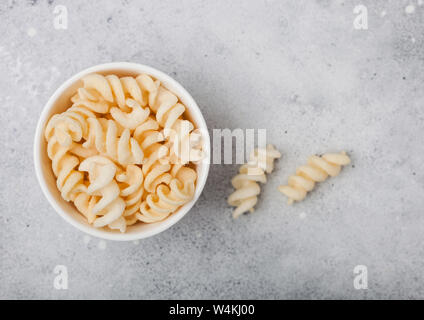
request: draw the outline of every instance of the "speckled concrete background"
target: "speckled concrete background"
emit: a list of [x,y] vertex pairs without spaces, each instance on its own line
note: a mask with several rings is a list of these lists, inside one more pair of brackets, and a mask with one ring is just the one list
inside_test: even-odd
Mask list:
[[[0,298],[165,298],[424,298],[424,142],[424,73],[424,8],[423,1],[159,1],[34,1],[2,1],[0,5],[0,146]],[[129,61],[151,65],[172,75],[192,93],[202,110],[210,128],[267,128],[269,142],[274,143],[284,155],[265,186],[256,212],[233,222],[225,199],[231,191],[230,178],[237,170],[237,165],[212,165],[206,188],[194,209],[174,227],[158,236],[135,243],[106,242],[85,236],[62,220],[47,203],[36,181],[32,162],[33,138],[37,119],[47,99],[62,82],[83,68],[109,61]],[[311,154],[345,149],[351,154],[353,165],[345,168],[340,176],[320,185],[305,201],[290,207],[276,189]],[[360,263],[368,267],[368,290],[354,290],[352,269]],[[69,289],[60,291],[53,288],[55,265],[66,265],[69,273]],[[369,30],[355,30],[353,8],[362,2],[368,9]],[[61,4],[68,8],[69,24],[67,31],[53,28],[54,7]]]

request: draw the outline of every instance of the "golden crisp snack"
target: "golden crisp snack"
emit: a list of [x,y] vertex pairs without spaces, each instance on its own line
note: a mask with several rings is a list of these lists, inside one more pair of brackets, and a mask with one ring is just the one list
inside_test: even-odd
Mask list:
[[265,173],[270,173],[273,171],[275,159],[280,158],[281,154],[271,145],[267,145],[266,149],[255,149],[250,156],[249,162],[240,167],[239,172],[231,181],[232,184],[235,190],[228,198],[228,204],[236,207],[233,212],[233,218],[236,219],[242,214],[248,211],[253,212],[258,199],[257,197],[261,191],[258,182],[265,183],[267,181]]
[[296,174],[289,177],[288,181],[288,185],[278,187],[279,191],[288,197],[288,204],[290,205],[295,201],[302,201],[306,196],[307,192],[311,191],[314,187],[316,182],[321,182],[326,180],[328,176],[334,177],[338,175],[341,169],[341,167],[350,163],[350,159],[344,151],[340,153],[331,153],[325,154],[321,157],[314,155],[309,158],[307,165],[299,167],[296,171]]

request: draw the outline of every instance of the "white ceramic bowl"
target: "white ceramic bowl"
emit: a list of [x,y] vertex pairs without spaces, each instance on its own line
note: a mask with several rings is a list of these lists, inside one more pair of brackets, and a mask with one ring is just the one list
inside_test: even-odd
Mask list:
[[[49,202],[59,215],[72,225],[82,231],[93,236],[110,240],[127,241],[140,239],[152,236],[166,230],[182,218],[192,207],[199,197],[204,187],[209,170],[210,140],[206,123],[198,106],[189,93],[175,80],[159,70],[141,64],[122,62],[117,62],[93,66],[78,73],[63,83],[53,94],[43,109],[37,125],[34,143],[34,159],[37,178],[44,194]],[[187,109],[189,118],[202,133],[204,142],[203,149],[207,156],[204,162],[197,165],[198,176],[195,194],[193,200],[183,206],[177,211],[164,220],[156,223],[148,224],[138,223],[127,228],[126,233],[121,233],[117,230],[97,229],[88,224],[85,219],[77,210],[72,203],[64,201],[56,186],[56,180],[51,168],[51,162],[47,155],[46,144],[44,137],[44,129],[48,121],[53,114],[62,112],[70,106],[70,98],[82,84],[81,78],[89,73],[112,74],[134,76],[142,73],[146,73],[159,80],[168,89],[178,96]],[[47,224],[49,216],[44,217]]]

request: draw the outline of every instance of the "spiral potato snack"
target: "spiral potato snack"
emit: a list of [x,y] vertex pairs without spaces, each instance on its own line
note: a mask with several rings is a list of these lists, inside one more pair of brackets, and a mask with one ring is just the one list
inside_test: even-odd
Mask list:
[[144,191],[143,184],[143,179],[144,179],[142,171],[139,166],[133,165],[128,165],[125,172],[116,175],[116,179],[120,184],[120,196],[124,199],[126,207],[123,216],[126,217],[133,215],[139,209]]
[[111,224],[120,218],[125,210],[125,202],[120,196],[121,192],[117,183],[114,178],[117,170],[116,166],[112,161],[105,157],[101,156],[92,156],[81,162],[79,166],[79,170],[88,172],[90,183],[86,192],[90,195],[101,197],[100,198],[91,209],[92,213],[98,216],[93,222],[93,226],[98,227],[103,227],[112,224],[112,227],[119,223]]
[[[122,232],[126,231],[127,227],[136,223],[149,223],[163,220],[193,198],[197,176],[196,171],[189,167],[197,156],[200,160],[201,148],[201,137],[192,123],[184,118],[185,108],[176,95],[161,85],[159,81],[145,74],[134,77],[120,77],[113,75],[90,74],[82,78],[82,87],[78,88],[70,100],[71,106],[62,113],[53,115],[48,122],[45,129],[48,156],[52,161],[53,172],[57,178],[57,187],[66,201],[72,201],[77,209],[94,227],[101,228],[105,227]],[[182,144],[185,148],[181,154],[175,152]]]
[[148,120],[136,128],[133,135],[134,138],[138,143],[140,147],[143,151],[147,155],[151,154],[153,150],[160,146],[162,146],[161,142],[165,141],[163,134],[160,130],[159,124],[153,118],[149,118]]
[[84,147],[88,149],[96,149],[101,154],[107,155],[108,157],[122,165],[137,164],[141,164],[144,157],[144,154],[140,146],[135,139],[131,137],[130,129],[119,130],[120,127],[112,120],[108,120],[104,118],[96,119],[98,118],[88,118],[89,127],[89,131],[87,139],[82,145]]
[[81,172],[75,170],[79,164],[79,159],[75,156],[69,155],[69,148],[62,146],[57,140],[56,136],[50,136],[48,139],[47,152],[48,156],[52,161],[52,170],[57,179],[56,184],[58,189],[61,193],[61,196],[67,201],[74,199],[77,191],[84,190],[83,180],[84,176]]
[[126,98],[128,97],[136,101],[142,106],[153,105],[160,85],[159,81],[155,81],[149,76],[144,74],[140,75],[136,78],[130,77],[124,77],[120,78],[115,75],[109,75],[105,76],[98,74],[89,74],[82,79],[84,87],[79,89],[77,94],[73,98],[73,102],[80,101],[80,100],[97,104],[95,105],[101,104],[116,103],[121,110],[126,112],[130,111],[125,104]]
[[181,206],[188,202],[193,198],[195,186],[195,181],[197,177],[196,173],[194,170],[187,167],[180,167],[176,175],[170,182],[169,185],[165,184],[161,184],[157,186],[156,193],[152,193],[147,196],[145,201],[140,205],[140,213],[137,213],[137,217],[140,221],[147,222],[156,222],[164,219],[172,212],[173,212]]
[[201,149],[197,148],[201,143],[201,137],[199,133],[192,130],[194,129],[193,125],[190,121],[178,119],[172,129],[172,132],[169,136],[169,141],[168,145],[170,149],[170,159],[174,159],[173,162],[185,164],[190,162],[195,162],[201,160],[203,156]]
[[155,113],[156,111],[156,119],[160,125],[164,128],[164,133],[166,137],[170,134],[170,130],[176,122],[185,111],[185,106],[178,102],[178,98],[174,94],[167,90],[162,87],[160,87],[157,94],[157,98],[155,103],[152,108]]
[[273,164],[274,160],[281,157],[281,154],[271,145],[267,145],[266,149],[255,149],[251,154],[249,162],[240,167],[239,172],[231,181],[231,182],[235,190],[228,198],[228,204],[237,208],[233,212],[233,218],[236,219],[242,214],[248,211],[253,212],[258,199],[258,196],[261,191],[258,182],[262,183],[266,183],[267,179],[265,173],[271,173],[273,169]]
[[69,147],[72,145],[73,141],[79,141],[83,138],[85,139],[88,134],[88,124],[87,122],[88,118],[95,118],[96,116],[92,111],[82,106],[74,105],[65,112],[61,114],[57,114],[52,117],[48,123],[45,130],[45,136],[48,140],[53,134],[57,140],[62,146]]
[[326,180],[328,176],[334,177],[338,175],[341,169],[341,167],[350,163],[350,159],[344,151],[340,153],[331,153],[325,154],[321,157],[314,155],[309,158],[307,165],[299,167],[296,171],[296,175],[290,176],[288,180],[288,185],[284,186],[279,186],[277,189],[288,197],[288,204],[290,205],[295,201],[300,201],[304,199],[309,191],[311,191],[314,187],[316,182],[321,182]]

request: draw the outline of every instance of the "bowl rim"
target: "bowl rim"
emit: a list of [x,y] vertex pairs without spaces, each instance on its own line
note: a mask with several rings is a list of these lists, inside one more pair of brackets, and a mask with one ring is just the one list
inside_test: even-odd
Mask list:
[[[130,241],[142,239],[156,235],[168,229],[184,217],[198,200],[204,188],[209,173],[210,165],[210,137],[206,122],[201,111],[196,102],[187,90],[177,81],[167,74],[155,68],[143,64],[128,62],[113,62],[101,64],[86,68],[76,73],[61,84],[50,97],[42,110],[38,120],[34,137],[33,152],[35,170],[38,182],[45,196],[50,204],[61,217],[70,224],[79,230],[89,235],[107,240],[124,241]],[[195,114],[196,123],[198,128],[202,130],[203,138],[203,147],[207,157],[207,161],[203,161],[201,168],[202,173],[197,181],[195,194],[192,200],[188,203],[180,208],[178,212],[158,223],[154,229],[148,230],[143,230],[133,233],[114,233],[83,224],[75,219],[68,213],[60,207],[56,198],[50,191],[43,175],[41,156],[41,144],[44,137],[44,129],[48,119],[50,111],[60,96],[65,93],[70,86],[87,74],[98,72],[106,72],[109,70],[122,70],[123,72],[144,73],[150,75],[164,83],[171,85],[176,93],[179,97],[183,96],[185,101],[189,101],[185,105],[191,115]],[[66,201],[62,199],[58,201]]]

